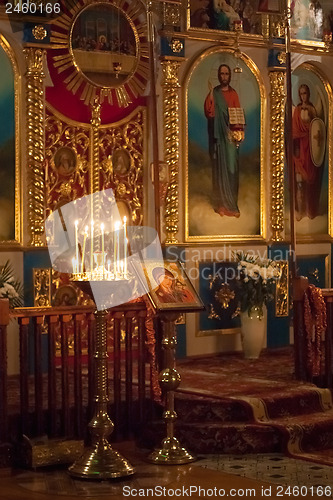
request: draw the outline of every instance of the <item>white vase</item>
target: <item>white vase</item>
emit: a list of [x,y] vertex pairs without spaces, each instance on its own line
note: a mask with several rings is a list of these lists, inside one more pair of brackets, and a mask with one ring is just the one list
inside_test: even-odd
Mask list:
[[249,317],[248,311],[242,312],[240,313],[241,321],[241,337],[243,350],[245,359],[258,359],[264,344],[266,334],[267,316],[267,311],[266,306],[263,306],[262,312],[257,308],[252,308],[251,312]]

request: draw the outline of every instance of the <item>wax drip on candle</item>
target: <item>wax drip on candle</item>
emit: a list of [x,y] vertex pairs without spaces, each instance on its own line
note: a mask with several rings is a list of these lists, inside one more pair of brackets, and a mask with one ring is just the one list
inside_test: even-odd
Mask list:
[[90,258],[90,269],[91,275],[93,272],[93,258],[94,240],[93,242],[94,234],[94,222],[95,221],[91,220],[91,241]]
[[123,229],[124,233],[123,235],[124,253],[124,258],[123,263],[124,261],[123,269],[123,273],[126,277],[127,273],[127,242],[126,223],[127,219],[125,215],[123,218]]
[[75,240],[76,258],[76,273],[79,273],[79,253],[78,236],[78,220],[76,220],[75,223]]
[[84,238],[83,243],[82,254],[81,269],[81,273],[85,272],[84,271],[84,264],[85,252],[86,242],[88,235],[88,226],[85,226]]
[[101,226],[101,237],[102,243],[101,241],[102,253],[102,267],[103,277],[104,279],[105,269],[105,259],[104,242],[104,223],[102,223]]

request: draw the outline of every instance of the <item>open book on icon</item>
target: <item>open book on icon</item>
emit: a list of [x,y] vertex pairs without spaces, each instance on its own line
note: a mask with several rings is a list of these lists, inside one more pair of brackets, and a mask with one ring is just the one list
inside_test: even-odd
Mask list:
[[245,125],[245,119],[244,112],[243,108],[233,108],[229,107],[228,109],[229,119],[229,124],[232,125]]

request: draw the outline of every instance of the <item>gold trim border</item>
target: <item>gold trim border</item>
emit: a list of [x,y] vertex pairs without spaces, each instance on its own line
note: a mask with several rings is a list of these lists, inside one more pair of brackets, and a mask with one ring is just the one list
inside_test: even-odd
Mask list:
[[183,156],[185,164],[184,171],[185,176],[184,183],[184,195],[185,204],[184,208],[185,224],[185,242],[196,243],[218,241],[229,242],[244,242],[253,241],[266,242],[266,196],[265,181],[269,172],[264,172],[264,168],[266,156],[265,150],[266,138],[265,122],[267,101],[266,90],[258,68],[252,59],[244,53],[240,53],[238,58],[242,60],[255,77],[259,87],[260,97],[260,200],[260,235],[218,235],[196,236],[189,236],[188,203],[188,189],[189,187],[188,178],[188,85],[191,77],[194,71],[201,62],[207,57],[213,54],[222,53],[227,53],[234,55],[237,51],[232,48],[226,48],[219,46],[214,46],[205,50],[194,60],[186,72],[185,77],[182,83],[184,101],[185,117],[183,131]]
[[14,103],[15,125],[15,186],[14,190],[15,196],[15,240],[6,240],[0,241],[0,246],[5,245],[21,245],[22,243],[23,226],[22,213],[22,200],[21,177],[21,149],[20,145],[21,133],[21,127],[20,112],[22,99],[21,96],[21,85],[22,79],[20,74],[17,60],[13,50],[10,44],[3,34],[0,33],[0,45],[10,60],[13,69],[14,81]]
[[198,330],[197,329],[195,337],[204,337],[220,335],[233,335],[240,334],[241,332],[241,328],[239,327],[235,327],[235,328],[211,330]]

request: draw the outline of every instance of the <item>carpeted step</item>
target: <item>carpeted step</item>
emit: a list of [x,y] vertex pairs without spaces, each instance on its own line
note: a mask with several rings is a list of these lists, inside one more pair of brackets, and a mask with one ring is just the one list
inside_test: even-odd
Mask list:
[[333,447],[333,410],[325,412],[318,412],[310,414],[277,419],[271,420],[266,423],[270,426],[275,426],[283,432],[287,439],[286,443],[289,453],[311,452],[312,451],[329,449]]
[[250,394],[252,398],[257,398],[261,400],[265,406],[267,417],[271,419],[284,417],[310,414],[322,411],[326,411],[332,409],[332,403],[331,394],[328,389],[320,389],[314,386],[309,385],[307,386],[304,385],[300,387],[296,387],[282,388],[278,390],[272,389],[270,395],[263,394],[259,392]]
[[[207,422],[197,423],[186,423],[177,421],[175,428],[175,435],[180,440],[181,444],[189,448],[192,452],[199,453],[218,453],[231,454],[254,453],[269,453],[282,452],[282,442],[280,430],[272,426],[253,423],[232,423],[210,422],[207,426]],[[162,439],[166,437],[166,427],[164,422],[158,421],[150,423],[143,431],[140,437],[139,446],[149,448],[155,448],[160,446]]]
[[219,399],[196,396],[192,396],[175,392],[175,409],[180,418],[183,423],[221,422],[245,422],[253,420],[252,412],[250,406],[246,403],[237,400],[234,401],[228,398],[224,399]]
[[211,422],[208,426],[206,423],[187,424],[183,423],[177,425],[176,434],[182,445],[186,446],[192,451],[196,453],[215,453],[232,454],[255,453],[273,453],[282,451],[282,443],[280,431],[273,427],[256,424],[245,424],[241,423],[225,424]]

